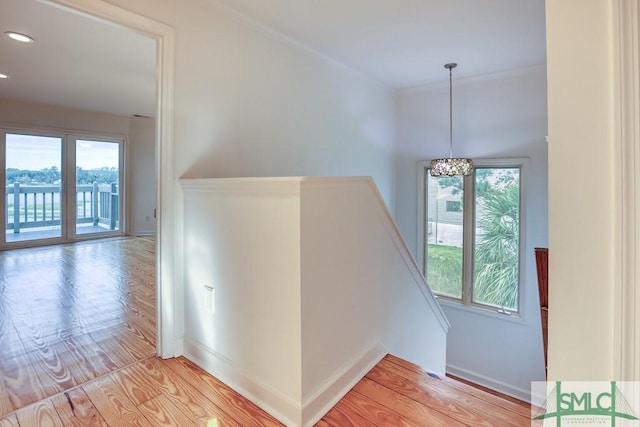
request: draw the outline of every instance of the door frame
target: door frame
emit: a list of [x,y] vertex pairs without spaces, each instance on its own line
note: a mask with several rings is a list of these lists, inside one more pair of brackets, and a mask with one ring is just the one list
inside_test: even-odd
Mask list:
[[138,14],[107,3],[102,0],[40,0],[47,4],[65,9],[95,19],[108,22],[131,29],[156,41],[157,60],[156,139],[157,224],[156,235],[156,349],[158,356],[165,358],[174,357],[182,354],[181,337],[176,334],[176,315],[177,309],[175,288],[181,265],[179,261],[179,252],[174,249],[175,229],[173,164],[171,155],[174,146],[173,135],[174,128],[173,109],[174,70],[175,58],[175,36],[174,29],[167,25]]
[[[64,169],[63,181],[66,192],[67,212],[74,211],[73,215],[66,217],[66,235],[67,241],[76,241],[92,239],[97,237],[124,236],[129,226],[127,221],[128,203],[128,190],[129,186],[126,162],[128,148],[128,139],[125,135],[112,137],[99,134],[82,134],[76,132],[65,136],[66,155],[63,163],[69,165]],[[78,234],[77,219],[77,173],[77,145],[78,141],[100,142],[118,144],[118,184],[119,204],[118,209],[119,225],[118,230]]]
[[615,265],[615,281],[613,306],[614,322],[613,362],[615,379],[626,381],[640,381],[640,307],[640,291],[638,287],[640,280],[640,211],[637,206],[640,201],[640,135],[640,66],[638,59],[640,52],[640,6],[637,0],[615,0],[613,4],[613,28],[614,56],[613,60],[614,94],[615,166],[615,206],[617,220],[614,237],[615,257],[618,261]]

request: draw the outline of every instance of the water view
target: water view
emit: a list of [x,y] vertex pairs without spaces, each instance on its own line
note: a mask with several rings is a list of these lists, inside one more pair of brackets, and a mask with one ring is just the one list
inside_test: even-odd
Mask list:
[[[16,134],[6,134],[5,152],[6,156],[5,208],[6,220],[6,242],[61,237],[65,221],[75,225],[73,233],[78,234],[107,232],[119,230],[119,184],[121,143],[117,142],[74,139],[69,137]],[[65,194],[62,189],[75,187],[75,194]],[[65,207],[75,205],[75,209],[65,214]],[[75,182],[65,187],[64,182]]]

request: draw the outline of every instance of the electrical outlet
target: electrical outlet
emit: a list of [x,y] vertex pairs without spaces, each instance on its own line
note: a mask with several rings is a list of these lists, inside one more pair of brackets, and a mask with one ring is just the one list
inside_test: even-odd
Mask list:
[[205,299],[204,297],[206,311],[207,310],[210,314],[215,314],[215,289],[211,286],[206,285],[204,286],[205,290]]

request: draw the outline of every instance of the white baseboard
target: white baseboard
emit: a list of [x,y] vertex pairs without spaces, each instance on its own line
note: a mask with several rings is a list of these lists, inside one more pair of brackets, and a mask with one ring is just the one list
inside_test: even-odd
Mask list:
[[363,354],[348,363],[338,372],[333,377],[329,379],[322,385],[309,397],[304,399],[302,417],[302,425],[305,427],[314,425],[368,373],[388,352],[386,348],[378,342],[377,344]]
[[518,388],[500,381],[492,379],[480,374],[449,364],[447,364],[447,373],[476,384],[480,385],[525,402],[530,403],[531,395],[531,390]]
[[312,395],[305,399],[303,405],[269,386],[254,379],[232,362],[208,347],[187,338],[184,342],[184,356],[232,388],[246,398],[288,426],[294,427],[314,425],[345,395],[387,354],[387,350],[381,344],[377,344],[367,351],[346,365],[331,378],[318,388]]
[[146,237],[155,236],[157,232],[153,231],[132,231],[128,233],[128,235],[133,236],[142,237]]
[[245,371],[223,356],[211,349],[201,344],[185,338],[184,343],[184,356],[229,386],[243,396],[276,418],[287,426],[296,427],[300,426],[301,418],[301,407],[299,403],[269,386],[260,382],[248,375]]

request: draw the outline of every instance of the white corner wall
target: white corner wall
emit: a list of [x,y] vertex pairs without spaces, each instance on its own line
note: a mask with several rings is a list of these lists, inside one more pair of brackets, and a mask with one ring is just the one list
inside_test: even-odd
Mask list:
[[[476,158],[529,158],[524,174],[524,267],[522,271],[523,292],[521,320],[510,319],[463,307],[456,303],[442,302],[442,306],[451,324],[448,336],[447,371],[451,373],[523,400],[529,400],[531,381],[544,380],[544,368],[534,247],[548,247],[547,232],[547,170],[546,71],[543,66],[504,74],[454,81],[454,131],[454,156]],[[402,233],[414,254],[418,253],[418,162],[440,157],[448,153],[449,134],[448,83],[401,91],[396,96],[398,129],[396,163],[396,219]]]
[[[300,419],[301,373],[300,291],[300,226],[299,181],[257,181],[225,180],[214,182],[210,180],[182,181],[185,188],[185,304],[188,308],[185,313],[185,355],[249,398],[280,419],[294,425]],[[214,301],[208,296],[206,286],[214,289]]]
[[422,276],[372,181],[366,178],[305,178],[302,184],[301,208],[302,298],[302,358],[303,376],[302,389],[303,409],[307,416],[328,411],[335,403],[336,391],[339,397],[353,386],[341,376],[353,366],[357,366],[363,358],[369,362],[365,374],[377,360],[376,352],[390,353],[415,363],[433,372],[444,374],[448,323]]
[[[187,307],[184,339],[185,355],[290,426],[313,425],[389,351],[439,374],[445,370],[447,320],[423,279],[372,180],[367,178],[245,178],[182,180],[185,196],[185,303]],[[215,288],[215,304],[207,294],[206,287]]]

